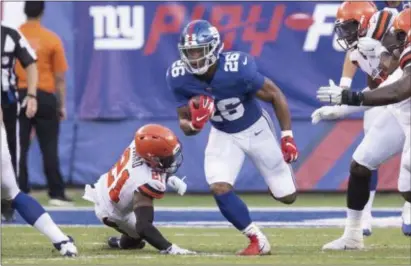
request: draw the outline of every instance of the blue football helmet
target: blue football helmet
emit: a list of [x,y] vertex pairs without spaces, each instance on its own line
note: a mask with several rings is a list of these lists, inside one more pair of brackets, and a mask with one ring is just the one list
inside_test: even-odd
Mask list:
[[207,21],[203,20],[193,20],[183,30],[180,37],[180,41],[178,47],[181,59],[184,64],[187,71],[193,74],[201,75],[206,73],[209,68],[214,64],[215,64],[219,56],[223,49],[223,44],[221,43],[219,31]]

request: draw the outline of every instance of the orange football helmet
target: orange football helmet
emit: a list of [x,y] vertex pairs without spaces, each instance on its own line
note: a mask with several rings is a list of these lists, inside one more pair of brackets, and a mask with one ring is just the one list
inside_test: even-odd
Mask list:
[[369,22],[373,14],[378,11],[378,10],[374,3],[370,1],[356,2],[358,1],[344,1],[338,9],[335,22],[334,29],[337,34],[338,38],[337,40],[340,46],[346,51],[352,48],[357,44],[358,38],[365,35],[367,31]]
[[164,173],[172,174],[176,172],[182,163],[183,159],[181,145],[176,135],[169,129],[163,126],[156,124],[149,124],[140,128],[136,133],[134,138],[136,149],[136,153],[142,158],[143,158],[147,165],[151,167],[154,171]]
[[392,28],[398,42],[398,44],[397,48],[403,48],[407,45],[411,43],[411,8],[406,8],[397,15],[394,20]]

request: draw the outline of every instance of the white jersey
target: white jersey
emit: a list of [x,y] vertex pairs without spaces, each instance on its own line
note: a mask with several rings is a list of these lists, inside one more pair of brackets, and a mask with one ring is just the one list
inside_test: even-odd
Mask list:
[[[398,13],[396,9],[386,8],[375,13],[371,18],[369,23],[367,32],[365,37],[369,37],[381,41],[384,36],[389,30],[393,24],[395,17]],[[383,73],[379,67],[380,63],[380,58],[376,57],[367,57],[360,53],[358,49],[355,49],[350,52],[350,60],[357,65],[366,73],[375,80],[380,83],[386,79],[388,75],[385,73]]]
[[[392,110],[394,114],[404,129],[409,130],[411,122],[411,98],[409,98],[399,103],[393,104],[389,107],[393,109],[394,110]],[[401,78],[403,70],[407,67],[411,67],[411,45],[408,45],[408,46],[402,53],[400,57],[400,63],[399,67],[393,74],[398,71],[401,71],[400,74],[397,79]]]
[[159,199],[163,197],[166,190],[166,174],[160,174],[154,171],[148,166],[144,162],[136,153],[135,143],[134,139],[128,147],[127,147],[119,161],[113,166],[111,170],[101,176],[96,185],[96,189],[98,194],[99,199],[105,206],[107,212],[122,215],[133,211],[134,193],[137,191],[149,197]]

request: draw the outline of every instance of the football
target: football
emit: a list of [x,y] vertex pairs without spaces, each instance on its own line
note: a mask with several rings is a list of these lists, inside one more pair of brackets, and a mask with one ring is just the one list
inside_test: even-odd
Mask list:
[[190,102],[193,102],[194,107],[197,108],[199,107],[200,95],[199,95],[192,97],[190,100]]

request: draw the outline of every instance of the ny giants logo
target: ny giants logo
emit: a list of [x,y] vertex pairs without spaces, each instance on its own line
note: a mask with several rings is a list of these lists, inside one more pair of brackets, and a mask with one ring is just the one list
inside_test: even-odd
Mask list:
[[[309,52],[316,51],[321,37],[333,35],[333,22],[339,4],[317,4],[312,15],[304,13],[296,13],[285,16],[287,6],[283,4],[277,4],[273,6],[271,16],[262,17],[263,8],[266,9],[268,4],[252,4],[249,8],[239,4],[213,5],[206,18],[206,6],[202,4],[195,5],[191,14],[183,4],[164,4],[157,7],[145,41],[144,5],[128,6],[123,5],[117,6],[90,6],[90,14],[93,18],[94,30],[94,49],[99,50],[134,50],[143,49],[143,55],[150,55],[155,53],[162,37],[171,34],[179,34],[187,20],[207,19],[221,32],[223,41],[227,50],[232,49],[235,42],[240,40],[251,45],[249,53],[255,56],[261,55],[264,45],[275,42],[279,36],[279,32],[284,24],[288,29],[296,31],[308,31],[303,46],[303,50]],[[335,35],[332,42],[335,50],[340,51]],[[257,30],[257,25],[262,23],[267,26],[265,30]],[[328,17],[329,22],[325,22]],[[239,27],[243,31],[238,31]]]

